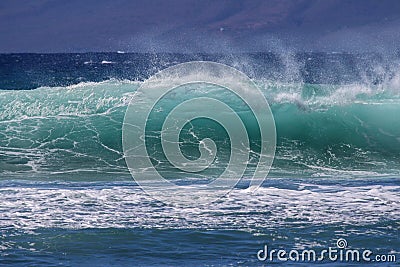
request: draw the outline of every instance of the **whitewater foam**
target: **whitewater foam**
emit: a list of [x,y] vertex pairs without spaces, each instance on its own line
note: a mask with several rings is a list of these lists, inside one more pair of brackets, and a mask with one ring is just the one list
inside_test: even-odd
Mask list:
[[9,182],[1,187],[0,194],[2,220],[0,222],[0,228],[5,229],[12,227],[19,229],[32,230],[44,227],[77,229],[92,228],[133,228],[186,229],[190,228],[213,229],[237,229],[257,232],[258,227],[277,228],[286,225],[288,221],[297,222],[297,226],[338,224],[345,225],[369,225],[384,220],[400,220],[400,187],[392,183],[387,185],[365,184],[352,185],[340,180],[333,184],[299,182],[301,183],[290,183],[294,188],[287,188],[277,185],[273,186],[275,180],[271,180],[270,186],[261,188],[252,194],[247,190],[235,189],[227,196],[211,206],[201,208],[176,208],[167,206],[155,201],[139,188],[129,184],[69,184],[24,183],[18,182],[18,186]]

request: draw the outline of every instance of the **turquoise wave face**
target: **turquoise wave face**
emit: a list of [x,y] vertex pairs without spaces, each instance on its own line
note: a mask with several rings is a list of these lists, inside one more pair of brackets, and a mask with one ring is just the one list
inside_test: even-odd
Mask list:
[[[40,88],[28,91],[0,91],[0,169],[2,179],[17,177],[36,179],[56,179],[60,178],[82,180],[95,179],[116,180],[130,177],[124,160],[121,141],[123,121],[128,102],[141,83],[126,81],[111,80],[100,83],[84,83],[68,87]],[[348,177],[390,176],[400,174],[400,122],[396,114],[400,114],[400,99],[395,88],[371,88],[355,85],[338,86],[299,84],[278,84],[259,81],[259,85],[269,102],[275,118],[277,133],[277,148],[275,160],[270,175],[278,177],[294,176],[299,177]],[[199,91],[183,88],[166,97],[154,107],[161,111],[150,114],[147,137],[147,149],[152,156],[152,162],[167,173],[170,178],[181,178],[166,160],[161,147],[159,129],[167,112],[186,99],[204,95],[222,100],[235,109],[246,125],[253,152],[248,164],[249,172],[256,161],[259,141],[259,130],[246,106],[222,89],[205,86]],[[229,160],[230,142],[224,128],[212,121],[199,119],[185,126],[181,133],[181,150],[186,157],[194,159],[199,156],[198,141],[206,137],[212,138],[218,146],[217,158],[208,171],[198,174],[199,179],[211,179],[221,173]]]

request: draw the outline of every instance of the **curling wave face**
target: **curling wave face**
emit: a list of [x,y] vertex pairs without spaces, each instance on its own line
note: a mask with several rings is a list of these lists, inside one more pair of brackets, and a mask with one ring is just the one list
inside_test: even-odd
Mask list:
[[[41,87],[34,90],[0,90],[0,165],[1,179],[20,177],[32,179],[54,179],[62,177],[69,180],[102,180],[129,179],[130,176],[124,160],[121,141],[123,119],[129,101],[141,83],[127,80],[116,80],[112,79],[102,82],[91,82],[63,87]],[[394,176],[400,174],[400,125],[397,114],[400,114],[400,88],[395,83],[388,85],[363,86],[354,84],[350,85],[331,85],[292,83],[281,83],[258,80],[256,82],[269,102],[275,119],[277,132],[277,148],[275,160],[270,175],[277,177],[293,176],[298,177],[351,177]],[[187,142],[182,151],[188,157],[198,158],[198,141],[208,136],[217,143],[219,152],[210,170],[206,173],[200,173],[197,178],[211,177],[220,173],[228,161],[225,151],[229,150],[230,143],[223,129],[209,121],[199,121],[181,131],[181,139]],[[164,104],[160,103],[158,110],[149,121],[148,149],[154,156],[153,162],[168,171],[169,165],[164,162],[158,135],[150,129],[162,123],[160,115],[192,95],[198,97],[200,92],[187,86],[166,97]],[[242,119],[248,122],[248,131],[255,153],[249,160],[250,170],[252,162],[257,160],[258,128],[252,125],[252,117],[246,115],[248,111],[222,89],[206,86],[199,91],[203,94],[223,99],[235,106]]]

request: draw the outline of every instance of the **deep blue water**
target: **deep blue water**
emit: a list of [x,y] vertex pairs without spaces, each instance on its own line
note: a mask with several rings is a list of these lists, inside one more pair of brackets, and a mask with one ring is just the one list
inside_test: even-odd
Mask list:
[[[400,108],[400,72],[398,59],[376,55],[324,54],[272,54],[208,55],[89,53],[85,54],[14,54],[0,55],[0,170],[0,263],[23,266],[110,266],[162,266],[249,266],[270,265],[257,259],[257,252],[266,245],[273,249],[321,250],[336,246],[337,239],[345,238],[350,249],[370,249],[374,254],[395,255],[398,263],[400,256],[400,123],[398,119]],[[125,162],[122,145],[122,124],[129,100],[147,78],[166,67],[192,60],[208,60],[224,63],[237,68],[252,77],[270,104],[276,125],[277,139],[276,155],[269,177],[255,193],[251,193],[240,183],[229,195],[206,207],[174,207],[158,202],[141,190],[131,177]],[[199,121],[181,131],[182,151],[188,157],[199,157],[198,140],[207,137],[212,138],[218,146],[219,154],[210,171],[189,176],[175,171],[166,160],[159,141],[161,133],[155,130],[148,134],[148,149],[159,170],[164,170],[176,183],[184,185],[207,181],[220,173],[226,166],[230,144],[224,131],[211,122]],[[187,86],[154,107],[167,110],[188,98],[200,96],[192,87]],[[235,99],[218,89],[204,87],[205,96],[226,99],[247,122],[251,121]],[[252,148],[257,155],[257,130],[248,125]],[[156,113],[150,120],[156,130],[164,117]],[[319,263],[329,266],[346,264],[326,260]],[[249,160],[249,172],[257,156],[253,155]],[[311,263],[285,262],[285,266]],[[391,266],[395,263],[377,263],[372,265]]]

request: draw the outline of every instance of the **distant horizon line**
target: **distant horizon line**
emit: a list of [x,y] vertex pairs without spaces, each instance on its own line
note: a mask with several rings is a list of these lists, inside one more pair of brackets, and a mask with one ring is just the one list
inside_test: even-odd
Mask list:
[[400,49],[392,52],[372,51],[363,51],[365,52],[355,51],[351,52],[347,51],[292,51],[251,51],[243,52],[245,51],[231,52],[169,52],[165,51],[153,52],[148,51],[144,52],[124,51],[119,50],[117,51],[96,51],[74,52],[1,52],[0,50],[0,55],[10,55],[25,54],[40,55],[63,54],[122,54],[120,55],[127,54],[171,54],[194,55],[204,54],[209,55],[224,55],[247,54],[281,54],[285,53],[302,54],[400,54]]

